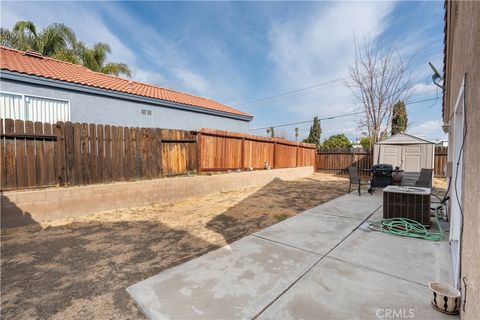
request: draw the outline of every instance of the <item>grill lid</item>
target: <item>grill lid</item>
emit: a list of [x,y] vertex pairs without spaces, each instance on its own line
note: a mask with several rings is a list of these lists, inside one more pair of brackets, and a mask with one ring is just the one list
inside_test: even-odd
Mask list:
[[377,164],[372,166],[372,170],[373,172],[384,171],[393,171],[393,166],[389,164]]

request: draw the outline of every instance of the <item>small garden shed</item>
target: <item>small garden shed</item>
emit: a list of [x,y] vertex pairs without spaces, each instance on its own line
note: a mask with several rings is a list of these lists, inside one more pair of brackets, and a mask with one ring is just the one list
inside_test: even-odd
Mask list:
[[395,167],[399,167],[406,172],[420,172],[421,168],[434,169],[434,158],[435,146],[434,142],[429,141],[406,133],[398,133],[375,144],[374,149],[374,154],[373,163],[391,164]]

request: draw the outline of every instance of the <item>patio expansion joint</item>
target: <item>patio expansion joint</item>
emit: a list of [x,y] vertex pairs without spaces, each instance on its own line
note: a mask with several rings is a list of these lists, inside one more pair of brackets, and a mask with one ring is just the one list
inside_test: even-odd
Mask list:
[[[347,219],[357,221],[365,222],[365,220],[351,217],[343,215],[336,214],[330,213],[323,213],[324,215]],[[379,206],[374,209],[374,211],[366,218],[368,219],[375,213],[384,205],[382,204],[379,205]],[[312,215],[315,214],[315,211],[313,211],[309,213],[304,212],[304,213]]]
[[[378,207],[370,213],[365,219],[361,220],[359,224],[341,240],[336,244],[324,255],[320,256],[320,258],[314,263],[303,273],[296,279],[285,289],[276,297],[256,314],[252,319],[256,319],[278,300],[287,292],[294,286],[308,273],[322,261],[326,257],[342,243],[356,231],[363,224],[368,221],[368,219],[380,208]],[[288,246],[296,248],[296,247],[279,242],[268,239],[265,239],[279,244]],[[264,238],[256,236],[256,237],[264,239]],[[302,250],[308,252],[308,250]]]
[[388,276],[401,280],[414,284],[419,285],[424,287],[428,287],[427,285],[417,282],[401,277],[382,271],[362,265],[343,260],[338,258],[327,255],[324,257],[328,257],[330,259],[334,260],[351,265],[357,267],[365,269],[382,274]]
[[302,248],[289,244],[288,244],[275,240],[264,237],[254,234],[251,235],[251,236],[267,241],[284,246],[285,246],[303,251],[310,254],[313,254],[320,257],[324,257],[325,256],[321,254],[307,249]]

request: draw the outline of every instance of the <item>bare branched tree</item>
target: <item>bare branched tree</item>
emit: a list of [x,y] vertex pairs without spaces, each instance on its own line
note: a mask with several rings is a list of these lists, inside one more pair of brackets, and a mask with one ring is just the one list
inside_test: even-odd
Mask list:
[[378,141],[387,135],[394,104],[401,100],[405,100],[410,97],[413,92],[411,88],[411,76],[408,65],[404,63],[398,51],[393,48],[384,49],[377,43],[365,40],[361,46],[355,39],[355,47],[356,55],[354,64],[350,68],[350,80],[347,84],[354,97],[362,106],[364,114],[360,123],[374,143]]

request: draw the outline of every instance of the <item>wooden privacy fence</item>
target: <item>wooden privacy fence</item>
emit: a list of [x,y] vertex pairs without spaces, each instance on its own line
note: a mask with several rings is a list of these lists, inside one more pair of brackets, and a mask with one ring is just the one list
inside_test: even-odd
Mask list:
[[301,166],[313,166],[315,162],[315,146],[278,139],[265,138],[236,133],[205,129],[196,132],[192,131],[152,128],[143,128],[64,122],[54,124],[8,119],[1,119],[0,124],[0,160],[1,190],[6,190],[52,186],[79,185],[107,182],[157,178],[163,176],[207,171],[264,169],[266,164],[272,168],[281,168]]
[[442,178],[440,177],[445,177],[444,168],[448,160],[448,147],[436,147],[435,149],[434,164],[434,176],[437,177]]
[[365,169],[370,169],[372,166],[373,157],[372,152],[369,152],[362,149],[318,149],[316,157],[316,170],[322,172],[337,174],[348,174],[348,167],[359,167],[359,174],[364,175],[369,175],[369,172]]
[[273,168],[283,168],[309,166],[314,166],[316,149],[315,145],[290,141],[284,139],[272,138],[268,138],[224,131],[207,129],[201,129],[198,134],[199,161],[199,167],[200,171],[212,171],[233,170],[237,169],[248,170],[263,169],[267,166]]
[[[315,166],[317,171],[338,174],[348,174],[348,167],[356,166],[360,169],[359,172],[362,175],[369,175],[369,172],[364,169],[371,169],[373,162],[373,156],[371,152],[366,151],[363,149],[318,149],[316,157],[316,162]],[[444,167],[447,161],[448,147],[435,147],[434,166],[434,177],[444,177]]]
[[83,123],[59,122],[55,124],[6,119],[1,124],[2,139],[0,144],[1,164],[1,190],[41,187],[56,185],[77,185],[115,181],[125,181],[146,178],[154,178],[167,175],[191,172],[196,171],[196,134],[188,131],[150,128],[140,128],[89,124]]

